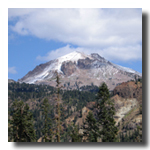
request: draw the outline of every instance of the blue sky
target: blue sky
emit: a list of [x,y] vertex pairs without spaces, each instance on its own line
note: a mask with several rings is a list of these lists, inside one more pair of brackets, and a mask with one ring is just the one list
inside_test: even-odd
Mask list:
[[131,68],[139,72],[142,72],[142,9],[53,9],[28,9],[19,9],[13,8],[8,10],[8,78],[12,79],[17,80],[22,77],[41,63],[44,63],[51,60],[76,50],[89,54],[94,52],[99,54],[103,57],[112,62],[123,66]]

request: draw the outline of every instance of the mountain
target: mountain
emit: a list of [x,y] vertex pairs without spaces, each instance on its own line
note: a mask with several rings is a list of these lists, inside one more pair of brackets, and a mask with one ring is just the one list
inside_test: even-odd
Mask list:
[[22,78],[18,80],[18,81],[22,83],[23,82],[31,84],[45,84],[49,85],[54,86],[56,85],[55,80],[56,75],[56,71],[59,73],[61,80],[62,85],[67,89],[73,89],[78,88],[78,90],[81,86],[88,85],[93,85],[93,84],[98,86],[103,82],[105,82],[108,86],[110,90],[114,89],[115,86],[119,84],[126,81],[135,79],[135,75],[138,78],[142,76],[142,74],[132,69],[120,66],[112,63],[99,55],[95,53],[90,54],[92,55],[87,55],[83,53],[75,51],[73,52],[43,64],[41,64],[37,66],[33,70],[29,72]]

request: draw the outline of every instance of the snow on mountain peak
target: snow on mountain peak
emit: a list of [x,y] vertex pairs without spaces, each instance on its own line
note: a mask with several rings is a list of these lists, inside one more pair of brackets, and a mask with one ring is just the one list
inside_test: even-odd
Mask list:
[[[26,76],[19,80],[22,82],[30,83],[34,83],[38,81],[46,81],[50,80],[53,76],[54,72],[56,71],[61,74],[64,75],[64,67],[62,67],[64,62],[70,64],[75,63],[68,69],[69,68],[65,68],[69,74],[72,74],[74,68],[70,68],[73,66],[74,66],[79,69],[77,72],[77,74],[83,70],[81,69],[86,67],[87,71],[90,67],[92,74],[90,76],[88,73],[90,80],[92,77],[94,81],[95,79],[96,81],[95,76],[100,78],[106,80],[107,78],[105,77],[108,76],[109,76],[109,80],[111,78],[115,78],[112,76],[116,76],[116,78],[120,78],[120,75],[122,76],[123,75],[118,73],[120,72],[118,71],[124,71],[130,73],[136,74],[140,76],[142,76],[142,74],[135,71],[135,70],[117,65],[110,62],[105,59],[98,54],[94,53],[90,55],[85,54],[82,52],[75,51],[73,52],[68,54],[60,57],[56,59],[42,65],[38,66],[32,71],[26,75]],[[132,75],[131,77],[126,76],[122,81],[124,81],[124,79],[132,79]],[[68,63],[70,61],[73,63]],[[85,59],[88,58],[90,59]],[[82,72],[81,74],[82,77]]]
[[70,61],[76,62],[80,59],[86,59],[84,58],[88,57],[92,59],[91,56],[87,55],[84,54],[84,53],[76,51],[73,52],[58,58],[58,60],[59,62]]
[[85,53],[75,51],[73,52],[68,54],[60,57],[55,60],[54,61],[51,65],[47,66],[43,71],[38,74],[35,74],[34,76],[34,80],[32,77],[31,80],[28,81],[28,83],[33,83],[37,81],[38,80],[42,80],[46,77],[48,76],[50,71],[58,71],[58,73],[63,73],[61,70],[62,63],[64,62],[71,61],[77,63],[78,60],[81,59],[85,59],[86,57],[90,57],[88,58],[92,59],[92,57],[88,55],[83,54]]
[[77,63],[78,60],[80,59],[84,59],[88,57],[88,58],[93,59],[90,55],[87,55],[81,52],[75,51],[73,51],[73,52],[66,55],[62,56],[57,59],[55,60],[57,60],[57,64],[55,68],[55,70],[59,71],[57,72],[63,72],[61,70],[61,66],[63,62],[71,61]]
[[125,67],[115,64],[112,63],[115,67],[123,71],[125,71],[131,73],[138,74],[136,75],[142,76],[142,74],[130,68]]

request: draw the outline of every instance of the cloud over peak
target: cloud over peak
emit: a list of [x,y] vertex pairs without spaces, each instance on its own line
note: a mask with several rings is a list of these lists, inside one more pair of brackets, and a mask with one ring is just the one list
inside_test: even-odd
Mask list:
[[130,46],[124,47],[109,47],[105,49],[96,49],[79,47],[75,48],[69,45],[64,46],[66,47],[62,47],[55,50],[53,50],[49,52],[44,56],[39,56],[38,55],[36,59],[43,62],[52,60],[67,54],[72,52],[75,51],[84,52],[86,54],[97,53],[101,56],[107,59],[108,60],[113,61],[111,60],[120,61],[124,61],[122,62],[133,60],[140,60],[142,58],[141,47],[142,46],[138,45],[135,47]]
[[[100,51],[109,58],[109,54],[108,53],[112,54],[113,49],[116,53],[117,58],[121,57],[125,60],[129,60],[129,57],[123,56],[120,54],[125,52],[126,49],[129,54],[133,53],[130,59],[139,59],[141,54],[142,50],[140,43],[142,42],[142,9],[92,9],[62,9],[51,9],[9,9],[8,17],[10,21],[16,18],[15,24],[10,26],[12,31],[17,33],[21,35],[31,35],[43,39],[50,40],[54,40],[66,43],[67,44],[75,45],[82,49],[89,51]],[[38,59],[48,59],[50,54],[48,54],[44,57],[46,58],[38,56]],[[73,49],[69,47],[65,47],[65,51],[70,51]],[[57,53],[58,49],[54,52]],[[52,50],[51,56],[53,52]],[[129,51],[132,50],[132,52]]]
[[142,22],[142,16],[138,13],[142,10],[132,9],[30,9],[11,9],[9,13],[10,18],[19,16],[18,20],[14,26],[12,26],[12,30],[19,34],[26,35],[32,35],[49,40],[53,39],[58,40],[63,42],[75,44],[79,46],[102,46],[124,44],[134,44],[137,42],[141,41],[141,37],[142,31],[141,32]]

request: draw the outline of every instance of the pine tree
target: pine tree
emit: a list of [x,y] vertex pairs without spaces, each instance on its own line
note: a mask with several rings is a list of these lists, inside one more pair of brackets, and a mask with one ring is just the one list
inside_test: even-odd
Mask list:
[[91,142],[97,142],[99,128],[98,128],[96,119],[94,117],[93,113],[90,111],[87,116],[83,127],[84,131],[84,136],[87,137],[88,141]]
[[12,106],[12,113],[11,111],[12,115],[13,113],[11,122],[13,129],[13,136],[14,142],[32,142],[36,140],[36,137],[33,125],[33,118],[32,114],[29,110],[29,108],[28,104],[24,104],[24,102],[23,101],[19,101],[15,100]]
[[48,104],[48,99],[45,98],[42,105],[43,113],[42,113],[44,120],[44,130],[43,128],[44,140],[46,142],[52,142],[52,131],[51,127],[52,125],[51,120],[48,115],[49,115],[50,107],[49,102]]
[[60,82],[61,84],[60,79],[57,71],[56,74],[56,81],[57,85],[56,83],[57,91],[57,99],[56,97],[57,103],[57,111],[56,109],[57,115],[57,119],[56,117],[57,121],[57,131],[56,129],[57,135],[57,142],[60,142],[60,133],[61,129],[60,122]]
[[116,126],[115,125],[115,121],[113,117],[115,114],[115,110],[113,101],[111,100],[110,99],[109,91],[106,84],[105,83],[101,83],[103,84],[99,87],[99,90],[97,96],[97,107],[99,112],[98,113],[98,120],[100,127],[100,132],[99,132],[102,139],[102,142],[114,142],[116,141],[116,137],[118,130]]

